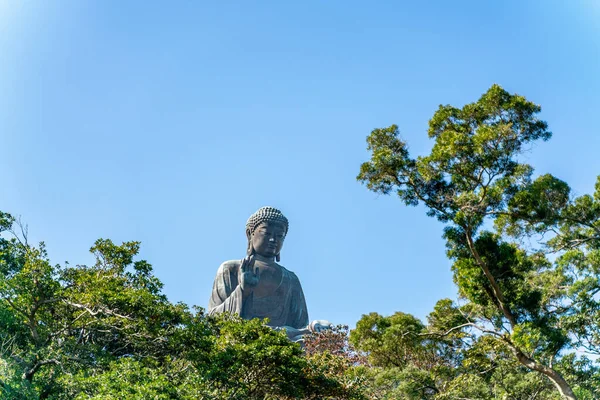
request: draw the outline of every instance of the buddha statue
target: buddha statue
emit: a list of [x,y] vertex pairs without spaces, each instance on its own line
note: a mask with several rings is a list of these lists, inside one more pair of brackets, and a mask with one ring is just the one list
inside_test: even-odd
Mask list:
[[289,226],[287,218],[278,210],[272,207],[262,207],[249,218],[246,224],[246,234],[248,241],[246,257],[241,260],[226,261],[220,265],[215,278],[209,304],[209,314],[228,312],[239,314],[243,319],[268,318],[268,325],[278,330],[284,330],[291,341],[302,341],[302,336],[309,332],[319,332],[332,326],[329,322],[323,320],[313,321],[310,325],[304,294],[299,280],[296,275],[279,264],[281,251]]

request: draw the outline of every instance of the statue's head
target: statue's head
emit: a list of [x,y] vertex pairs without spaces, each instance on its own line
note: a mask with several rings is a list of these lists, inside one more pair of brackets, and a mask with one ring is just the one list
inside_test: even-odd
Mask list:
[[255,253],[265,257],[275,257],[278,262],[280,259],[280,253],[289,226],[287,218],[277,209],[268,206],[261,208],[252,215],[251,215],[246,224],[246,233],[248,240],[248,246],[247,253],[250,255]]

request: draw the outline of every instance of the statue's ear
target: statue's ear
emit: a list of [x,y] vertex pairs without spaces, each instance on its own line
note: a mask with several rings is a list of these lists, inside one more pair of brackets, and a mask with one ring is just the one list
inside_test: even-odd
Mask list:
[[253,247],[251,238],[252,236],[251,232],[248,228],[246,231],[246,234],[248,242],[247,251],[247,255],[253,255],[255,252]]
[[280,262],[280,258],[281,260],[280,256],[279,252],[276,256],[276,262]]

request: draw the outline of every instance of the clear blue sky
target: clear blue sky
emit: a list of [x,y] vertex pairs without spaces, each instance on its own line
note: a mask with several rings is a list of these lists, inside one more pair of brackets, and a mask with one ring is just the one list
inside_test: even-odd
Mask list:
[[600,169],[600,1],[433,1],[429,2],[269,1],[52,1],[0,0],[0,209],[23,217],[30,227],[30,239],[46,241],[53,262],[92,263],[89,248],[98,237],[142,241],[142,256],[152,263],[171,300],[206,306],[217,267],[222,261],[244,257],[246,242],[243,228],[247,217],[263,204],[279,207],[290,219],[290,230],[282,254],[282,263],[301,278],[311,318],[354,325],[363,313],[405,311],[423,318],[441,297],[457,297],[441,235],[443,227],[420,208],[405,208],[397,198],[377,196],[355,181],[360,164],[368,159],[365,140],[371,129],[397,123],[415,155],[425,153],[431,146],[426,134],[427,121],[440,103],[460,106],[475,100],[495,82],[540,104],[554,136],[550,142],[536,146],[527,156],[539,173],[550,172],[567,181],[579,195],[591,191]]

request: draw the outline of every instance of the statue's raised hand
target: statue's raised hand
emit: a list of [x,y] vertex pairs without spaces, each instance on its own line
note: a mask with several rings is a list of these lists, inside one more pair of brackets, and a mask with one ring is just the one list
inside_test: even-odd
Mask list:
[[243,293],[245,297],[250,294],[258,284],[260,278],[259,271],[258,267],[255,268],[255,258],[251,255],[244,258],[241,262],[238,275],[239,279],[239,283]]

